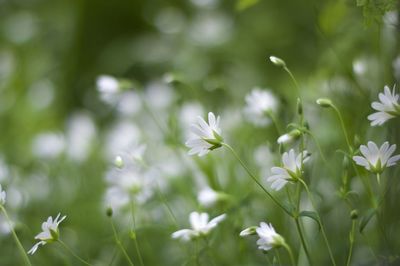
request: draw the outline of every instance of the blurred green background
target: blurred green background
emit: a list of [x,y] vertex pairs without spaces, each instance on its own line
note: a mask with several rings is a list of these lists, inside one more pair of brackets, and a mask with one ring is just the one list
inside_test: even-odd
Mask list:
[[[399,122],[394,120],[383,127],[371,128],[366,118],[372,111],[370,104],[386,84],[391,87],[400,80],[399,26],[398,1],[352,0],[241,0],[139,1],[133,0],[93,1],[0,0],[0,182],[7,193],[7,208],[24,247],[29,250],[44,219],[60,212],[68,217],[60,226],[60,236],[82,257],[97,265],[128,265],[115,246],[109,219],[104,212],[110,204],[108,195],[114,169],[113,162],[115,156],[138,144],[146,144],[144,159],[147,166],[140,169],[139,178],[150,178],[151,195],[133,195],[136,227],[132,223],[130,206],[115,207],[113,218],[125,247],[136,265],[140,265],[129,231],[135,230],[144,265],[194,265],[193,256],[194,245],[181,244],[169,236],[179,228],[188,228],[188,214],[194,210],[206,210],[213,216],[228,212],[228,219],[211,234],[212,251],[201,256],[201,265],[264,265],[273,260],[274,254],[266,255],[256,249],[255,240],[239,238],[238,233],[246,227],[265,221],[271,222],[298,253],[299,244],[294,225],[267,200],[227,151],[218,150],[203,158],[189,157],[184,146],[191,117],[211,111],[221,115],[223,134],[229,144],[235,147],[264,182],[271,166],[279,163],[278,134],[272,126],[258,128],[243,119],[244,97],[255,86],[272,90],[280,101],[279,121],[282,129],[297,119],[295,87],[287,74],[268,60],[270,54],[283,58],[298,80],[306,119],[320,142],[333,172],[328,170],[317,155],[309,169],[311,186],[318,196],[321,211],[339,265],[344,265],[348,250],[349,210],[338,195],[345,174],[352,180],[355,172],[343,170],[343,156],[335,150],[347,149],[334,113],[316,106],[315,99],[322,97],[330,97],[342,112],[351,137],[359,145],[369,141],[399,143]],[[399,172],[396,167],[386,173],[390,185],[382,218],[386,228],[384,233],[376,229],[376,222],[362,234],[357,234],[353,265],[398,265],[400,246],[397,209],[400,184],[396,178]],[[120,98],[111,104],[103,102],[96,88],[96,79],[103,73],[133,82]],[[77,261],[56,244],[47,244],[31,257],[33,265],[79,265]],[[23,265],[4,219],[0,215],[0,265]],[[196,197],[198,190],[206,185],[231,195],[235,200],[209,209],[199,206]],[[304,220],[316,265],[327,265],[329,260],[313,220]],[[356,179],[351,187],[360,194],[354,205],[362,213],[367,211],[364,191]],[[310,140],[309,150],[318,154],[315,144]],[[272,154],[266,153],[266,145]]]

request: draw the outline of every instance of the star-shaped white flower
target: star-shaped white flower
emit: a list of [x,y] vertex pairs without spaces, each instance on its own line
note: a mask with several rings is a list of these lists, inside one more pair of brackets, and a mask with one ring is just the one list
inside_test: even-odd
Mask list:
[[375,126],[384,124],[388,120],[400,115],[399,94],[395,94],[395,86],[391,92],[388,86],[384,86],[384,93],[379,93],[379,98],[380,102],[374,102],[371,104],[372,108],[378,111],[368,116],[368,118],[371,122],[371,126]]
[[264,222],[261,222],[259,227],[256,228],[256,232],[259,237],[257,244],[259,249],[265,250],[267,251],[273,248],[276,248],[282,246],[285,242],[283,237],[277,233],[275,231],[272,225]]
[[2,187],[0,183],[0,205],[4,205],[6,201],[6,193],[3,189],[2,191]]
[[307,151],[304,151],[300,154],[296,155],[293,149],[289,150],[291,151],[283,153],[282,159],[283,167],[271,167],[272,176],[268,177],[267,181],[272,183],[271,188],[277,191],[281,189],[285,186],[287,182],[291,181],[295,182],[299,178],[301,178],[302,172],[302,164],[309,160],[309,155]]
[[191,125],[191,130],[196,136],[190,139],[186,142],[186,146],[190,148],[189,155],[199,154],[197,155],[202,156],[207,154],[211,150],[221,147],[221,144],[223,140],[221,136],[221,130],[219,126],[220,120],[219,116],[216,118],[212,112],[208,112],[208,124],[200,115],[197,119],[197,123]]
[[218,224],[226,218],[226,214],[223,214],[216,217],[209,221],[209,215],[206,213],[191,212],[189,218],[192,229],[184,229],[176,231],[172,234],[172,238],[178,239],[182,239],[183,241],[187,241],[204,235],[208,235],[210,231],[214,229]]
[[358,165],[363,166],[369,171],[378,174],[382,173],[386,167],[394,166],[400,158],[400,155],[391,156],[396,149],[396,144],[391,145],[387,142],[383,143],[380,148],[373,142],[369,140],[368,146],[362,145],[360,147],[360,151],[363,156],[354,156],[353,159]]
[[276,112],[278,106],[278,102],[275,96],[268,90],[263,90],[259,88],[255,88],[245,97],[246,105],[244,112],[247,119],[253,123],[258,126],[264,126],[270,124],[271,120],[269,116],[269,112]]
[[36,252],[40,245],[44,245],[58,240],[59,236],[59,231],[58,227],[61,222],[67,217],[63,216],[60,220],[60,213],[59,213],[54,220],[50,215],[46,221],[42,223],[42,232],[35,236],[35,239],[41,240],[33,246],[27,253],[32,255]]

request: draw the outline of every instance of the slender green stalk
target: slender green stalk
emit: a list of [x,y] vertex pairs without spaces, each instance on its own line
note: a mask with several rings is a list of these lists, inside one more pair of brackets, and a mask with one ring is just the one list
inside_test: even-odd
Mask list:
[[351,260],[353,249],[355,239],[355,235],[356,221],[354,218],[352,221],[352,226],[349,237],[350,244],[349,248],[349,252],[346,265],[349,266],[350,266]]
[[6,210],[3,205],[0,205],[1,210],[3,213],[8,223],[13,236],[14,240],[16,243],[23,259],[26,265],[32,265],[27,255],[25,250],[22,245],[17,235],[16,234],[11,221],[8,215]]
[[332,103],[332,105],[331,105],[338,117],[339,118],[342,129],[343,132],[345,137],[346,141],[350,154],[354,153],[353,152],[352,146],[351,146],[348,134],[345,126],[344,121],[340,112],[338,108]]
[[134,203],[132,199],[131,200],[131,211],[132,215],[133,229],[134,236],[132,237],[134,242],[135,247],[137,255],[138,255],[139,261],[141,265],[142,266],[144,266],[143,260],[141,254],[137,240],[136,231],[136,224],[134,207]]
[[279,125],[277,120],[275,116],[272,111],[267,111],[266,113],[267,115],[271,120],[276,130],[278,135],[281,136],[282,134],[282,132]]
[[308,261],[310,266],[311,264],[312,266],[312,262],[311,257],[306,244],[304,235],[302,231],[301,225],[300,224],[299,219],[298,217],[294,219],[295,221],[297,230],[299,234],[302,245]]
[[61,240],[59,239],[56,241],[62,245],[60,246],[62,246],[73,256],[81,262],[86,265],[92,266],[91,265],[91,264],[83,259],[79,256],[66,244]]
[[325,157],[319,142],[313,133],[309,130],[305,129],[304,131],[309,135],[310,135],[316,145],[319,152],[321,156],[322,161],[327,165],[329,166],[329,165]]
[[336,263],[332,253],[330,245],[326,235],[325,229],[322,222],[318,211],[316,207],[316,205],[313,199],[313,197],[306,183],[301,179],[298,180],[302,183],[306,191],[310,201],[316,213],[318,220],[319,226],[320,226],[324,241],[328,250],[329,255],[332,263],[332,265],[336,266]]
[[122,243],[119,238],[117,233],[113,222],[111,218],[110,217],[110,221],[116,243],[121,250],[123,254],[128,262],[130,266],[134,266],[133,262],[132,261],[126,251],[122,244]]
[[279,250],[277,249],[275,249],[276,258],[277,258],[279,266],[280,265],[282,265],[281,258],[280,257]]
[[228,144],[224,143],[220,143],[231,151],[231,152],[245,170],[247,173],[253,180],[268,196],[271,199],[286,213],[290,216],[292,217],[293,216],[290,211],[289,211],[262,185],[252,173],[246,165],[240,158],[233,148]]
[[296,265],[295,262],[294,257],[292,251],[290,247],[287,243],[283,243],[283,247],[286,249],[289,254],[292,265],[294,266]]
[[290,70],[287,66],[284,66],[283,68],[289,75],[295,85],[296,88],[298,92],[298,95],[300,95],[300,88],[298,83],[294,76]]

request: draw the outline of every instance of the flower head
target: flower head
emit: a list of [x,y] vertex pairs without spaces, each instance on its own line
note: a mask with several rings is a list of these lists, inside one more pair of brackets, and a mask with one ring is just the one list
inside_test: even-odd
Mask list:
[[191,125],[191,130],[196,136],[190,139],[186,142],[186,146],[190,148],[189,155],[199,154],[197,155],[203,156],[211,150],[221,147],[223,139],[220,134],[221,134],[221,130],[219,126],[220,118],[218,115],[217,119],[212,112],[208,112],[208,123],[206,123],[204,119],[199,116],[197,119],[197,123]]
[[378,111],[368,116],[368,118],[371,122],[371,126],[382,125],[388,120],[400,115],[399,94],[395,94],[395,86],[391,92],[388,86],[384,86],[384,93],[379,93],[379,98],[380,102],[374,102],[371,104],[372,108]]
[[302,170],[303,172],[302,166],[304,162],[308,161],[309,155],[307,151],[304,151],[300,154],[296,155],[293,149],[289,150],[291,151],[283,153],[282,159],[283,167],[272,167],[271,171],[274,175],[268,177],[267,181],[272,183],[271,188],[277,191],[284,187],[286,183],[290,181],[294,182],[302,176]]
[[275,96],[271,92],[267,90],[263,90],[259,88],[255,88],[245,97],[246,105],[244,110],[245,114],[249,121],[259,126],[263,126],[268,125],[271,121],[269,114],[271,112],[276,112],[278,106],[278,102]]
[[179,239],[177,238],[187,241],[204,235],[208,235],[211,230],[215,228],[218,224],[226,218],[226,214],[223,214],[216,217],[209,221],[209,215],[206,213],[191,212],[189,218],[192,229],[184,229],[176,231],[172,234],[172,238]]
[[277,143],[280,144],[286,144],[291,142],[297,139],[301,136],[301,132],[297,129],[295,129],[290,132],[280,136],[277,140]]
[[58,240],[59,236],[59,232],[58,227],[61,222],[67,217],[63,216],[60,220],[60,213],[59,213],[54,220],[50,215],[46,221],[42,223],[42,232],[35,236],[35,239],[41,240],[33,246],[27,253],[33,255],[36,251],[40,245],[44,245]]
[[285,241],[283,237],[275,232],[274,227],[270,224],[268,225],[267,223],[261,222],[259,227],[257,227],[256,231],[259,237],[259,239],[257,242],[258,248],[264,250],[270,250],[270,249],[279,247],[284,245]]
[[2,190],[2,187],[0,183],[0,205],[4,205],[6,201],[6,192]]
[[219,197],[219,196],[218,192],[208,187],[206,187],[200,191],[197,198],[199,202],[202,206],[209,207],[213,206],[218,201]]
[[354,156],[353,159],[358,165],[364,166],[367,170],[372,172],[378,174],[382,173],[386,167],[394,166],[400,158],[400,155],[391,156],[394,152],[396,148],[396,143],[390,146],[388,142],[383,143],[379,149],[373,141],[369,141],[367,146],[363,145],[360,146],[360,151],[363,156]]

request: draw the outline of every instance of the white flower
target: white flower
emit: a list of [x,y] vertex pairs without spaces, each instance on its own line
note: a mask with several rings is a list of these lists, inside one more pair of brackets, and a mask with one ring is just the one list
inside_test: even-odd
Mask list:
[[391,93],[389,86],[384,86],[384,93],[379,93],[379,98],[380,102],[374,102],[371,104],[372,108],[378,111],[368,116],[368,118],[371,122],[371,126],[382,125],[388,120],[400,115],[400,105],[398,101],[400,95],[395,93],[395,85]]
[[212,112],[208,112],[208,125],[203,118],[199,116],[197,119],[197,123],[191,125],[191,131],[196,135],[194,138],[190,139],[186,142],[186,146],[190,148],[189,155],[199,154],[197,155],[203,156],[211,150],[221,147],[221,144],[223,140],[221,136],[221,130],[219,126],[220,117],[215,118],[215,116]]
[[42,232],[35,236],[35,239],[41,240],[33,246],[27,253],[33,255],[36,251],[40,245],[44,245],[58,240],[59,234],[58,226],[66,217],[67,216],[63,216],[60,220],[60,212],[54,220],[54,222],[51,216],[46,221],[42,223]]
[[172,238],[178,239],[179,238],[185,241],[187,241],[200,236],[206,235],[213,229],[222,221],[226,218],[226,214],[223,214],[216,217],[209,221],[209,215],[206,213],[191,212],[189,218],[192,229],[184,229],[176,231],[172,234]]
[[287,144],[299,138],[301,134],[301,132],[299,130],[295,129],[294,130],[279,137],[277,141],[278,144]]
[[2,187],[0,183],[0,205],[4,205],[6,201],[6,192],[2,190]]
[[292,148],[289,152],[285,152],[282,157],[283,167],[271,167],[271,171],[274,175],[268,177],[267,181],[272,183],[271,188],[277,191],[284,187],[288,181],[295,181],[299,178],[301,178],[302,172],[302,164],[306,162],[309,158],[309,155],[307,151],[304,151],[296,157],[295,153]]
[[200,204],[205,207],[210,207],[214,205],[218,201],[219,197],[218,192],[208,187],[203,189],[199,192],[199,193],[197,198]]
[[285,242],[282,236],[276,233],[272,225],[270,224],[268,225],[267,223],[261,222],[259,227],[256,228],[256,231],[259,237],[259,239],[257,242],[258,248],[266,251],[271,249],[274,248],[282,246]]
[[374,173],[379,174],[383,172],[386,167],[394,166],[400,158],[400,155],[396,155],[392,157],[391,156],[394,152],[396,148],[396,143],[390,146],[388,142],[384,142],[380,148],[373,142],[369,140],[368,146],[362,145],[360,146],[360,150],[363,156],[354,156],[353,159],[357,164],[363,166],[368,170]]
[[269,58],[271,62],[277,66],[284,67],[286,67],[286,64],[282,59],[275,56],[270,56]]
[[269,112],[276,112],[278,106],[278,102],[276,98],[270,91],[261,89],[256,87],[245,97],[246,105],[244,112],[247,119],[253,123],[258,126],[264,126],[270,124],[271,120],[269,116]]
[[119,90],[119,83],[117,79],[111,76],[107,75],[102,75],[98,77],[96,81],[97,90],[101,93],[108,94],[113,94],[118,92]]

